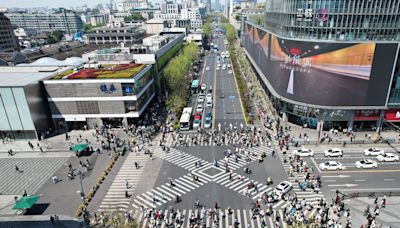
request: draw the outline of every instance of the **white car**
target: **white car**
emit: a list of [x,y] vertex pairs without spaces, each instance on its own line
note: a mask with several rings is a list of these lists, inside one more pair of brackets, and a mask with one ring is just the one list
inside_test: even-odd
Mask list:
[[204,123],[204,128],[211,128],[211,120],[206,120]]
[[201,86],[201,90],[205,90],[204,91],[207,89],[207,85],[206,84],[202,84]]
[[325,158],[326,157],[342,157],[343,155],[343,150],[339,148],[330,148],[332,149],[328,149],[324,151]]
[[227,67],[230,68],[231,66],[231,64],[228,64]]
[[383,155],[385,152],[384,150],[380,148],[372,147],[373,148],[369,148],[364,150],[364,154],[367,156],[370,155],[375,156],[379,155]]
[[209,92],[206,96],[207,101],[209,99],[213,100],[212,99],[212,94],[210,93]]
[[224,64],[222,67],[222,70],[226,70],[226,66]]
[[399,161],[399,156],[395,154],[391,153],[386,153],[382,155],[378,155],[377,158],[378,161],[391,162],[395,161]]
[[287,181],[284,181],[282,182],[278,185],[277,186],[274,191],[276,195],[277,194],[280,197],[288,193],[293,187],[292,183],[291,183]]
[[201,122],[198,118],[197,120],[194,120],[193,123],[193,128],[196,128],[201,126]]
[[366,160],[357,161],[355,164],[356,168],[363,168],[361,169],[368,168],[377,168],[378,165],[376,161],[369,159],[364,159]]
[[343,166],[340,162],[332,161],[327,161],[319,164],[319,168],[322,170],[343,170]]
[[210,69],[209,65],[208,67],[207,65],[206,70],[209,71]]
[[293,150],[292,154],[295,155],[299,155],[301,157],[310,156],[314,156],[314,154],[313,150],[305,148],[300,148],[302,149]]
[[232,70],[229,70],[228,73],[231,74],[232,74]]
[[196,112],[200,112],[200,114],[203,110],[203,108],[202,104],[198,104],[200,105],[197,105]]
[[216,70],[219,71],[220,69],[221,68],[217,67]]
[[198,103],[203,103],[205,99],[204,96],[200,95],[198,98]]

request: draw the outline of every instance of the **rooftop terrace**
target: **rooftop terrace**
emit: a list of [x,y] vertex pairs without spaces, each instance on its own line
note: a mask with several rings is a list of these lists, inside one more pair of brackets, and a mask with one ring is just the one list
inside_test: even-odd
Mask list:
[[131,64],[117,64],[103,65],[99,68],[79,69],[81,70],[75,71],[72,69],[56,75],[51,79],[70,79],[68,80],[77,79],[121,79],[132,78],[146,66],[142,64],[129,63]]

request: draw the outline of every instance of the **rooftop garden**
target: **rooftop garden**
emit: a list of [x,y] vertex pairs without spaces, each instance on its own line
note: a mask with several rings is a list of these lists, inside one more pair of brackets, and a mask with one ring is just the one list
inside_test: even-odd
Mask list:
[[131,63],[129,64],[108,65],[104,65],[98,69],[90,68],[92,69],[82,69],[77,71],[69,70],[59,74],[53,77],[53,79],[104,79],[127,78],[131,78],[133,77],[144,68],[144,64],[135,64]]

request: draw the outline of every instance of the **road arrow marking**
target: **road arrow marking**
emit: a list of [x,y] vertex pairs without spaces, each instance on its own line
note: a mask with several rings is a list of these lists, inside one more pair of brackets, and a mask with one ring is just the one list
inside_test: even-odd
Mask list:
[[321,176],[324,178],[346,178],[351,176],[349,175],[339,175],[335,176]]
[[359,185],[357,184],[337,184],[333,185],[326,185],[329,187],[354,187]]

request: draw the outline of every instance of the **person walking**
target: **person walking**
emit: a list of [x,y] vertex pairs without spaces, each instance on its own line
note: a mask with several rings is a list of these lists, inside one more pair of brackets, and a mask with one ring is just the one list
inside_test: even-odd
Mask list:
[[15,165],[15,169],[17,173],[21,173],[21,171],[17,165]]

